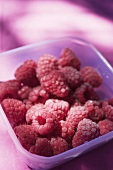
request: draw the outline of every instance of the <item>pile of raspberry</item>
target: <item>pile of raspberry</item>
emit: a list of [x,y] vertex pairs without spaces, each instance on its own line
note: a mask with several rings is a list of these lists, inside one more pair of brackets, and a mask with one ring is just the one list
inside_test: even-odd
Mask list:
[[91,66],[87,66],[81,67],[81,62],[74,52],[69,48],[64,48],[61,52],[59,56],[54,56],[51,54],[45,54],[41,56],[37,61],[31,59],[27,60],[20,65],[15,71],[14,75],[14,79],[8,80],[4,82],[0,82],[0,102],[3,109],[18,139],[23,147],[27,150],[33,154],[49,157],[52,156],[57,155],[68,150],[76,147],[105,134],[113,130],[113,99],[105,100],[101,99],[97,92],[97,88],[102,85],[102,78],[100,74],[97,69]]

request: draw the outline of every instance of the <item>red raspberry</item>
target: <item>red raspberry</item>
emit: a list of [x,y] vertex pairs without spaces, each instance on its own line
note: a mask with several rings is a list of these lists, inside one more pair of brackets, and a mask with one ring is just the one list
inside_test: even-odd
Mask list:
[[61,70],[64,74],[66,78],[66,80],[69,86],[73,89],[75,89],[80,86],[83,82],[83,80],[80,72],[76,69],[70,66],[66,66],[61,69]]
[[53,156],[53,150],[51,145],[48,139],[46,138],[38,138],[36,141],[35,145],[31,146],[29,150],[29,152],[30,152],[37,155],[44,156],[48,157]]
[[34,87],[29,94],[29,100],[33,103],[40,103],[38,102],[42,103],[46,103],[44,102],[49,98],[49,94],[43,87],[39,86],[35,87]]
[[98,123],[100,130],[100,135],[103,135],[109,133],[111,131],[113,131],[113,121],[112,121],[108,119],[105,119],[98,122]]
[[50,107],[52,111],[53,109],[53,113],[55,113],[55,117],[56,116],[58,120],[62,120],[66,118],[68,110],[69,110],[69,103],[63,100],[53,99],[48,99],[47,101],[46,99],[45,106],[45,107],[49,109]]
[[52,111],[47,109],[43,108],[45,109],[40,109],[37,113],[37,114],[32,121],[32,125],[35,129],[35,131],[41,135],[45,135],[50,133],[57,127],[58,123],[57,119],[56,118],[56,117],[53,112],[50,112]]
[[97,124],[91,120],[89,119],[84,118],[84,119],[79,122],[77,129],[77,131],[76,131],[74,136],[73,137],[72,142],[72,146],[75,147],[85,143],[86,142],[96,138],[99,137],[100,133],[100,130],[98,124]]
[[63,49],[63,50],[60,57],[59,57],[58,61],[59,65],[63,66],[61,67],[67,66],[71,66],[77,69],[78,71],[80,68],[80,64],[81,64],[79,60],[76,56],[74,52],[70,49],[68,48],[67,48]]
[[71,143],[72,138],[75,132],[75,129],[73,125],[67,121],[62,120],[60,121],[59,122],[59,136],[60,136],[65,139],[68,143],[70,142]]
[[66,82],[65,83],[65,79],[64,74],[58,71],[55,70],[50,73],[42,77],[40,81],[42,87],[46,89],[46,90],[52,94],[57,96],[58,97],[66,97],[68,94],[70,89],[69,88]]
[[36,69],[37,65],[35,61],[31,60],[26,60],[23,64],[18,67],[15,72],[14,75],[15,76],[17,80],[21,81],[21,83],[23,83],[25,85],[32,87],[39,85],[39,81],[36,76]]
[[37,63],[37,67],[36,72],[37,72],[37,76],[39,79],[49,73],[53,70],[57,70],[58,68],[58,62],[56,58],[55,57],[55,56],[48,54],[44,54],[44,55],[40,57]]
[[80,70],[80,71],[82,75],[84,82],[86,82],[90,83],[93,87],[97,87],[101,85],[102,83],[102,77],[101,76],[96,69],[90,66],[86,66],[84,67]]
[[102,107],[104,113],[106,118],[111,120],[112,122],[113,120],[113,106],[109,105],[108,102],[103,102]]
[[19,98],[18,93],[18,91],[21,87],[21,85],[19,81],[15,80],[7,80],[9,81],[1,82],[0,85],[0,102],[4,101],[3,100],[3,99],[8,98],[13,98],[18,99]]
[[64,139],[60,137],[55,137],[57,138],[54,137],[50,139],[52,140],[50,142],[53,149],[54,155],[55,155],[59,154],[68,150],[68,144],[65,139]]
[[23,102],[16,99],[4,99],[1,104],[6,115],[12,127],[13,127],[22,123],[25,121],[26,108],[25,104],[21,103]]
[[76,99],[78,100],[83,104],[88,100],[99,100],[99,97],[92,86],[88,83],[85,83],[81,85],[81,86],[76,89],[75,94]]
[[78,123],[84,118],[87,118],[88,116],[88,110],[83,106],[75,106],[71,107],[66,118],[66,121],[73,126],[75,127],[73,128],[77,128]]
[[16,126],[14,129],[16,135],[21,144],[25,149],[29,150],[31,146],[35,144],[37,137],[38,139],[38,135],[34,130],[34,128],[30,125],[18,125],[20,126]]
[[97,122],[103,119],[105,115],[101,107],[99,102],[97,101],[88,100],[85,104],[84,107],[85,105],[86,109],[88,109],[89,112],[88,115],[90,119]]
[[31,90],[32,89],[28,86],[23,86],[19,91],[18,89],[18,94],[21,100],[28,99],[29,94]]
[[38,104],[36,104],[32,106],[27,110],[26,115],[26,119],[27,123],[31,124],[33,119],[35,119],[35,118],[37,115],[40,109],[43,109],[44,105],[40,103]]

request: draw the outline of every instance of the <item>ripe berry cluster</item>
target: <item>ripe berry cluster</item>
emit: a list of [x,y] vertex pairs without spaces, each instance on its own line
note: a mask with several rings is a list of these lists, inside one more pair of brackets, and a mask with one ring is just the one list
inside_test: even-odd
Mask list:
[[0,82],[0,102],[5,113],[16,135],[23,147],[31,153],[47,157],[56,155],[66,151],[107,133],[113,130],[113,100],[104,100],[100,99],[95,89],[102,85],[102,78],[98,71],[91,66],[85,66],[81,68],[81,62],[74,52],[69,48],[65,48],[61,53],[58,59],[54,56],[50,54],[45,54],[40,57],[37,62],[31,59],[27,60],[18,67],[15,71],[14,75],[14,79],[3,82]]

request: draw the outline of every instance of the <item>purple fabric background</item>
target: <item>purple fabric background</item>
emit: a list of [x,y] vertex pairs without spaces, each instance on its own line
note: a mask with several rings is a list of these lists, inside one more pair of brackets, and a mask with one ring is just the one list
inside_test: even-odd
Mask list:
[[[25,45],[49,39],[66,36],[75,36],[83,38],[92,43],[104,56],[113,66],[113,0],[82,0],[58,1],[36,0],[0,0],[0,53],[6,51]],[[113,170],[113,140],[108,143],[73,160],[65,164],[53,169],[54,170],[70,170],[68,169],[77,170]],[[29,170],[29,168],[20,160],[18,156],[17,151],[10,137],[9,136],[5,126],[0,117],[0,169],[5,170]]]

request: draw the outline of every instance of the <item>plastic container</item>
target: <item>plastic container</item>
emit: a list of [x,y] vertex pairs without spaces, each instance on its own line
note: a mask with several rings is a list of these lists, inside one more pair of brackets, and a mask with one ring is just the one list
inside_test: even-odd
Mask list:
[[[80,60],[82,64],[81,68],[82,67],[86,65],[89,65],[95,67],[100,73],[103,78],[103,83],[97,90],[102,99],[106,99],[112,97],[113,95],[113,87],[111,83],[112,81],[113,83],[113,70],[109,63],[106,60],[91,44],[85,41],[78,38],[72,37],[64,37],[66,38],[61,38],[53,40],[41,42],[36,44],[26,46],[9,51],[1,54],[0,57],[0,81],[4,81],[9,79],[14,78],[14,73],[15,69],[27,59],[33,59],[37,61],[40,56],[45,53],[49,53],[54,55],[57,57],[59,56],[62,50],[66,47],[68,47],[74,51]],[[12,128],[11,127],[9,122],[5,115],[3,110],[1,106],[0,105],[0,110],[3,120],[6,125],[8,131],[18,151],[18,153],[20,157],[28,166],[34,170],[44,170],[52,168],[71,160],[80,155],[104,144],[113,138],[113,132],[111,132],[107,134],[97,138],[80,146],[77,147],[55,156],[50,157],[46,157],[35,155],[30,153],[22,147],[17,138]]]

